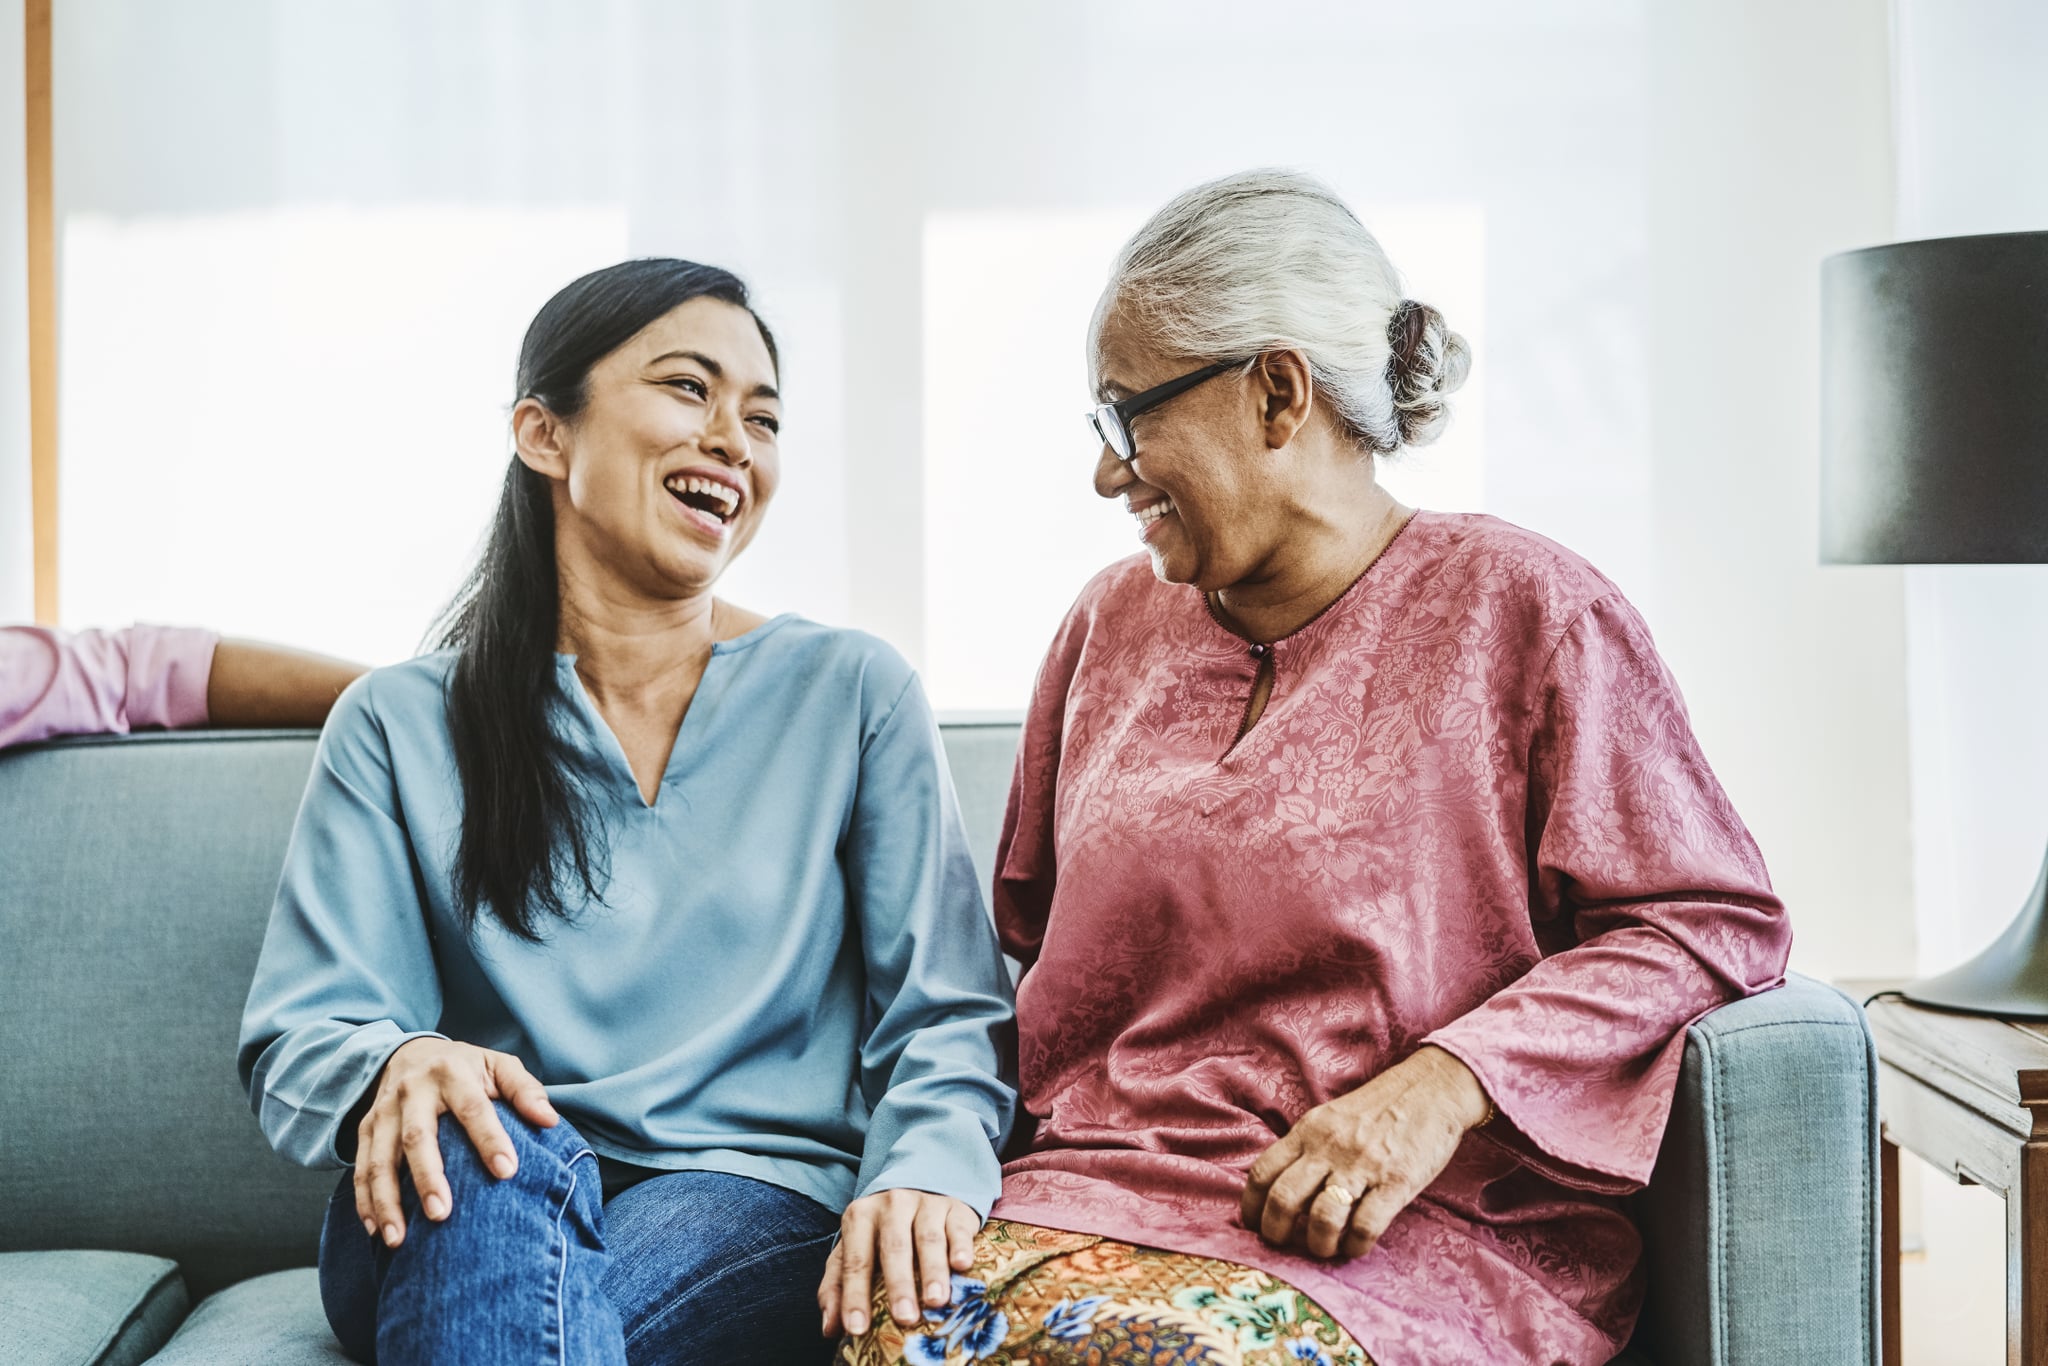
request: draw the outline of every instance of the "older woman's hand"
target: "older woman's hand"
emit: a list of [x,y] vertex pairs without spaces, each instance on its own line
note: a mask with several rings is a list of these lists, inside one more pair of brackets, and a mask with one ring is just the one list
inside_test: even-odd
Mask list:
[[1300,1241],[1314,1256],[1354,1258],[1369,1252],[1397,1214],[1445,1169],[1466,1131],[1483,1123],[1491,1110],[1483,1088],[1465,1063],[1440,1048],[1427,1046],[1354,1091],[1306,1112],[1287,1135],[1267,1149],[1251,1168],[1242,1200],[1242,1223],[1276,1245]]

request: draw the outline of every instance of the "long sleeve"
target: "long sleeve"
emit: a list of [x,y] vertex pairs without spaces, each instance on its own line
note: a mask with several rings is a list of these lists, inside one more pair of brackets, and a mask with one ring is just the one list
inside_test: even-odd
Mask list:
[[843,854],[867,970],[867,1013],[874,1022],[859,1050],[860,1080],[872,1111],[855,1196],[896,1188],[912,1188],[959,1198],[985,1216],[999,1192],[1000,1170],[997,1155],[1014,1113],[1015,1092],[1005,1059],[1013,1054],[1014,1011],[1011,987],[984,907],[934,718],[913,675],[889,712],[864,742],[858,784]]
[[1781,982],[1790,943],[1790,926],[1756,849],[1692,736],[1682,701],[1640,618],[1617,594],[1587,606],[1566,631],[1543,675],[1531,748],[1528,822],[1533,925],[1544,956],[1523,975],[1427,1039],[1470,1065],[1507,1122],[1487,1132],[1561,1183],[1623,1192],[1647,1181],[1667,1121],[1688,1023],[1715,1007]]
[[993,915],[1003,949],[1029,970],[1042,946],[1056,883],[1055,804],[1068,694],[1086,631],[1088,593],[1064,621],[1038,671],[1024,722],[995,858]]
[[415,878],[410,840],[397,811],[388,745],[370,701],[370,678],[354,683],[339,700],[325,729],[286,855],[281,882],[245,1010],[238,1057],[240,1074],[267,1140],[285,1158],[308,1167],[342,1165],[351,1159],[354,1136],[340,1134],[342,1122],[398,1046],[415,1037],[437,1037],[443,997]]
[[208,630],[137,625],[123,630],[70,632],[32,626],[0,627],[0,748],[75,733],[124,733],[135,728],[195,726],[207,722],[207,691],[218,634]]

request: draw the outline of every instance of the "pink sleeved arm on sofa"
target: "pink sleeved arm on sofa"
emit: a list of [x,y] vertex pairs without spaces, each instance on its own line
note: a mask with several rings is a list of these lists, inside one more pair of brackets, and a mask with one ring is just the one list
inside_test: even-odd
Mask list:
[[0,748],[66,734],[124,732],[137,728],[197,726],[208,721],[207,691],[218,634],[204,629],[136,626],[121,630],[68,632],[42,626],[0,627]]

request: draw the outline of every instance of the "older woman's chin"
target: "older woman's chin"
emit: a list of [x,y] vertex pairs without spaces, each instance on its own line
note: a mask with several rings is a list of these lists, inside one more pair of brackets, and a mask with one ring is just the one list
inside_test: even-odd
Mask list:
[[1163,525],[1163,521],[1148,529],[1142,547],[1148,555],[1156,577],[1163,582],[1183,584],[1194,582],[1201,561],[1179,527]]
[[1197,571],[1192,557],[1184,554],[1175,554],[1155,546],[1146,546],[1152,569],[1157,579],[1164,583],[1181,584],[1192,584],[1196,582]]

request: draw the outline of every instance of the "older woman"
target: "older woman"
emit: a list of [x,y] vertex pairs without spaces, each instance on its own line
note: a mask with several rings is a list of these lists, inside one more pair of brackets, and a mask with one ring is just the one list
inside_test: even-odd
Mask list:
[[1014,1101],[1001,1058],[1011,1019],[1009,983],[980,897],[931,712],[908,664],[879,639],[785,615],[765,619],[714,595],[714,584],[757,533],[782,480],[780,375],[773,340],[729,272],[685,261],[648,258],[590,273],[553,296],[525,335],[503,496],[476,572],[443,627],[445,649],[368,675],[347,689],[328,724],[295,829],[241,1032],[241,1075],[272,1146],[304,1165],[353,1165],[330,1202],[318,1260],[326,1315],[350,1356],[382,1363],[802,1362],[830,1356],[811,1302],[835,1237],[867,1261],[879,1241],[883,1285],[902,1296],[963,1266],[998,1181],[996,1152]]
[[1625,1343],[1641,1297],[1640,1243],[1623,1198],[1649,1177],[1692,1018],[1780,980],[1790,932],[1757,850],[1708,767],[1644,623],[1611,582],[1565,548],[1490,517],[1410,511],[1375,483],[1375,460],[1432,438],[1467,367],[1466,346],[1433,309],[1406,299],[1374,238],[1326,188],[1295,174],[1249,173],[1197,188],[1165,207],[1122,251],[1093,323],[1099,495],[1126,502],[1147,550],[1091,581],[1061,628],[1036,681],[999,856],[995,908],[1006,947],[1027,965],[1019,989],[1021,1101],[1037,1125],[951,1304],[901,1341],[886,1331],[855,1344],[851,1359],[1049,1361],[1599,1363]]

